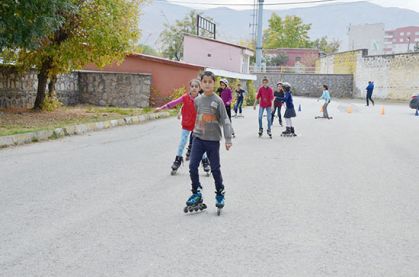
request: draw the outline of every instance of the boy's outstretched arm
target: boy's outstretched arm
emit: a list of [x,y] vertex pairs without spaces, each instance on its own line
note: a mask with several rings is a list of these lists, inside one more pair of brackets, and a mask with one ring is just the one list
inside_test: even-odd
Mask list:
[[226,150],[229,150],[232,146],[232,127],[231,122],[227,114],[226,109],[224,105],[219,105],[220,121],[220,123],[223,127],[223,131],[225,140],[225,144]]

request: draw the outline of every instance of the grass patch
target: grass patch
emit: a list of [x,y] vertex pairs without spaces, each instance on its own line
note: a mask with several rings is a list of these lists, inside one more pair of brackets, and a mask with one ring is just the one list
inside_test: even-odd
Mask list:
[[44,130],[52,130],[70,125],[92,123],[123,118],[129,116],[134,116],[152,112],[153,108],[129,108],[107,107],[101,107],[82,105],[71,107],[61,107],[54,111],[50,112],[37,112],[27,109],[0,109],[0,136],[20,134]]

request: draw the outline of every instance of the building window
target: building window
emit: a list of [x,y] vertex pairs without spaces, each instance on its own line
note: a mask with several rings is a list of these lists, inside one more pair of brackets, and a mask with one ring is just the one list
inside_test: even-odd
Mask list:
[[393,42],[396,42],[398,40],[394,39],[393,38]]
[[414,33],[419,36],[419,32]]
[[406,35],[410,35],[412,33],[408,32],[407,31]]
[[401,42],[403,42],[403,39],[398,40]]
[[403,36],[404,34],[404,32],[402,32],[401,31],[400,36]]

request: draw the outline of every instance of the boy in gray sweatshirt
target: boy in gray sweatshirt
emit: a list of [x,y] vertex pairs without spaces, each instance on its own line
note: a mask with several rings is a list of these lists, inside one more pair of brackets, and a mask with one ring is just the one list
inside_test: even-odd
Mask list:
[[192,148],[189,167],[192,186],[192,195],[186,202],[185,212],[202,210],[206,208],[200,191],[201,185],[199,179],[198,169],[203,154],[206,152],[211,166],[211,171],[215,182],[216,192],[216,208],[221,209],[224,205],[224,188],[222,176],[220,168],[220,142],[222,137],[221,126],[223,127],[226,151],[230,149],[232,145],[231,139],[232,137],[232,131],[231,122],[227,114],[223,100],[214,93],[215,79],[215,75],[209,71],[205,71],[201,77],[201,87],[205,93],[195,99],[195,107],[197,112],[197,116],[193,133],[194,138]]

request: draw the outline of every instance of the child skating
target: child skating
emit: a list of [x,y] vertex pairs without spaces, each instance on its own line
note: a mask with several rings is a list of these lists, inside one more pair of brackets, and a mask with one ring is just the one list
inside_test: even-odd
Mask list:
[[225,146],[228,151],[231,147],[232,132],[231,123],[228,117],[223,100],[214,93],[215,79],[215,75],[209,71],[205,71],[201,77],[201,87],[205,93],[195,99],[195,106],[197,114],[194,131],[194,136],[189,167],[192,186],[192,195],[186,202],[185,213],[195,211],[203,210],[207,207],[203,202],[202,192],[200,192],[201,184],[199,179],[198,168],[203,153],[207,153],[211,166],[211,171],[215,182],[216,194],[215,201],[216,199],[217,214],[219,215],[224,205],[224,186],[220,166],[220,153],[221,127],[222,125],[225,139]]
[[284,101],[286,105],[286,110],[284,116],[286,123],[286,130],[280,135],[282,136],[293,137],[297,136],[294,129],[292,122],[292,118],[297,116],[296,115],[295,109],[294,107],[291,89],[291,85],[289,83],[285,82],[283,84],[284,93],[285,91]]
[[283,124],[282,126],[282,120],[281,109],[284,102],[284,93],[282,85],[282,82],[278,82],[277,85],[277,89],[274,93],[274,105],[272,114],[272,118],[271,121],[273,126],[273,124],[276,111],[278,111],[278,113],[279,123],[282,128]]
[[262,120],[264,111],[266,110],[267,116],[267,120],[268,124],[267,129],[267,133],[270,138],[272,138],[271,128],[272,122],[272,112],[271,108],[272,106],[272,102],[274,98],[274,94],[272,89],[268,86],[269,81],[266,76],[265,78],[264,76],[262,83],[263,81],[263,86],[259,88],[258,93],[257,93],[253,109],[256,110],[256,106],[259,101],[259,113],[258,117],[259,127],[259,137],[261,137],[263,133],[263,129]]
[[[227,79],[221,79],[220,82],[220,90],[221,88],[220,96],[224,103],[228,117],[230,120],[231,122],[231,103],[233,99],[232,96],[232,92],[230,88],[228,86],[229,83]],[[235,137],[234,130],[233,128],[232,134],[233,138]]]
[[242,107],[244,100],[245,90],[242,89],[240,83],[238,83],[235,91],[236,95],[236,103],[234,107],[234,113],[235,111],[234,117],[238,117],[236,116],[242,117]]
[[324,100],[324,103],[322,107],[323,117],[317,116],[316,119],[321,118],[328,119],[332,119],[332,117],[329,117],[328,111],[327,108],[330,102],[331,102],[331,98],[330,94],[328,90],[328,86],[327,85],[323,85],[323,92],[321,96],[317,101]]
[[[172,167],[171,175],[175,175],[178,169],[181,165],[183,161],[183,152],[185,148],[188,138],[194,127],[196,118],[196,112],[194,104],[194,100],[198,95],[200,88],[200,84],[199,80],[194,80],[190,81],[190,89],[189,93],[186,93],[177,99],[170,102],[156,109],[156,112],[165,109],[170,109],[175,107],[178,105],[183,103],[181,110],[182,125],[182,129],[180,142],[178,148],[177,154],[173,163]],[[209,174],[210,168],[208,160],[205,153],[203,153],[202,162],[204,167],[204,171]]]

